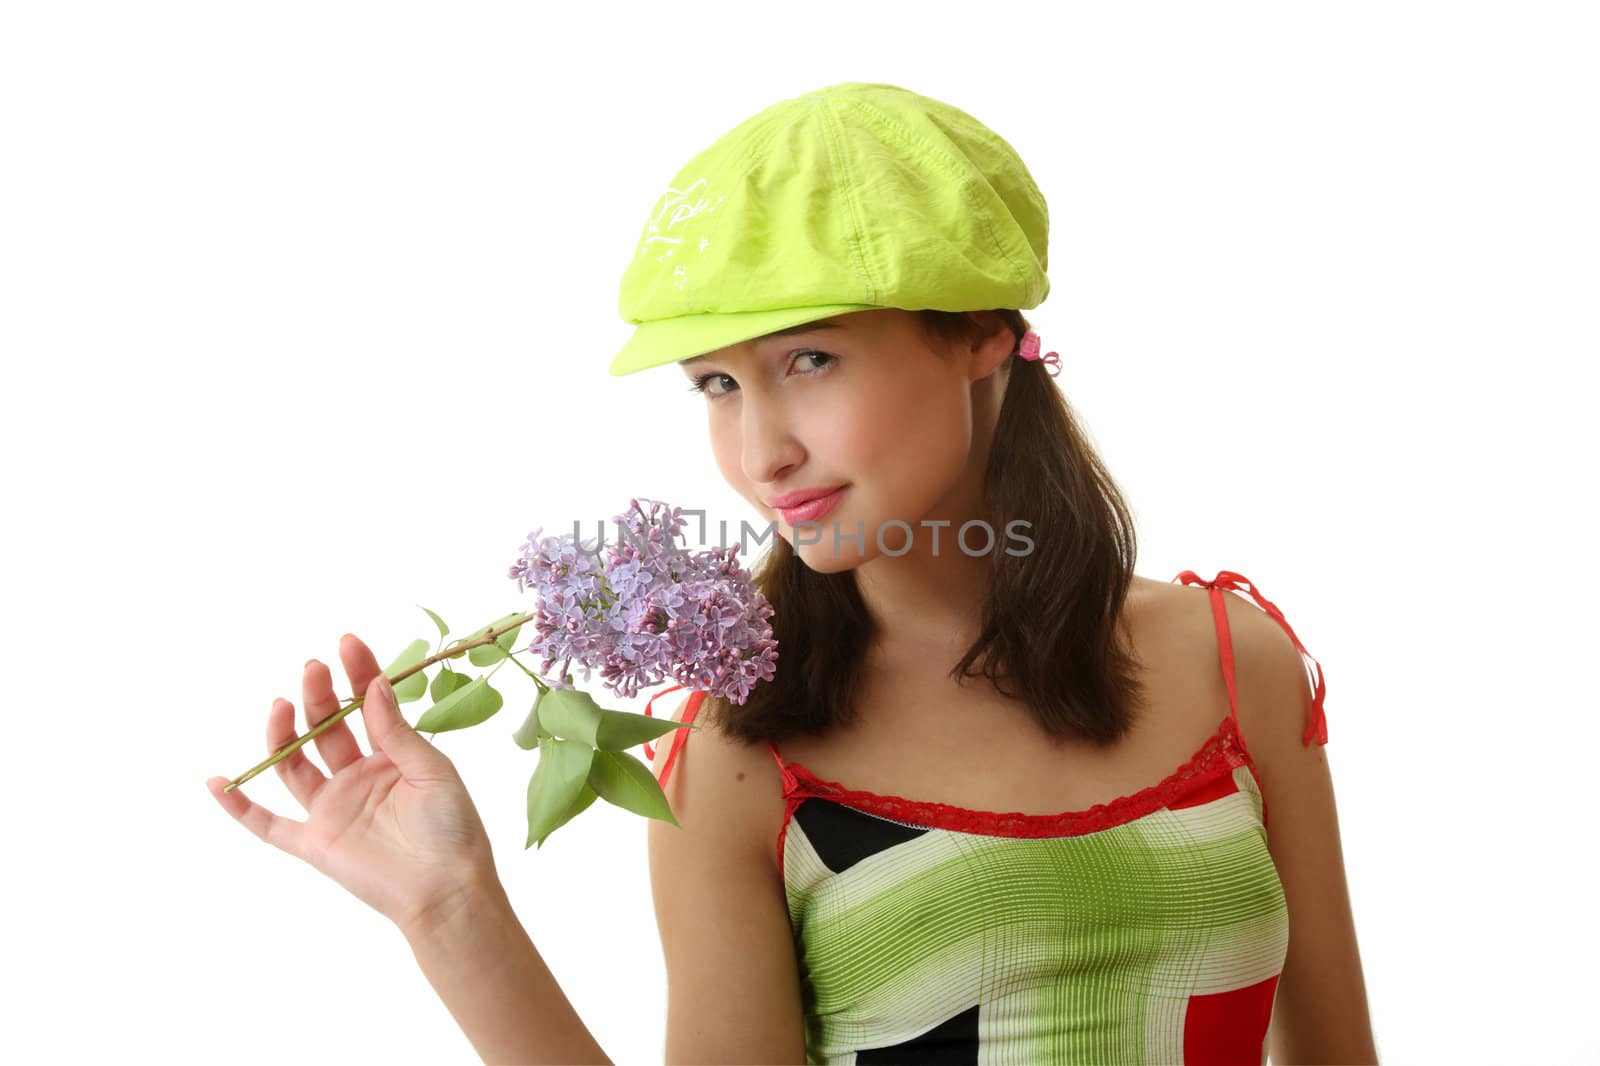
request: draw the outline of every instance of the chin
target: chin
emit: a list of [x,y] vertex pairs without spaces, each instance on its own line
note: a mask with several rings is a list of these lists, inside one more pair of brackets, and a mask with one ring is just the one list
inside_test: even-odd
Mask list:
[[[795,535],[797,531],[784,526],[782,535],[794,552],[809,569],[821,573],[842,573],[855,568],[871,560],[877,554],[872,545],[867,544],[859,552],[854,541],[842,541],[836,548],[829,530],[825,528],[821,539],[801,545],[796,544]],[[813,530],[806,529],[808,537],[813,535]]]
[[833,555],[828,547],[822,544],[816,544],[797,549],[796,553],[809,569],[815,572],[826,574],[845,573],[870,560],[870,555],[865,554],[858,556],[853,549],[847,550],[843,554]]

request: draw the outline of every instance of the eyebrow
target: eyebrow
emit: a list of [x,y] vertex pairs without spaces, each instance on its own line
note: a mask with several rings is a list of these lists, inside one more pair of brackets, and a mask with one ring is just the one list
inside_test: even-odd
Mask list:
[[[838,323],[824,320],[805,323],[761,335],[757,339],[777,338],[832,329],[842,328]],[[679,365],[685,367],[691,367],[704,362],[710,357],[703,355],[679,361]]]

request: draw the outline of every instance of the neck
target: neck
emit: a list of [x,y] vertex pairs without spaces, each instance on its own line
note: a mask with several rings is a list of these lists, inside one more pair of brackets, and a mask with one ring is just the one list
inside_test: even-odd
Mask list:
[[[987,554],[972,556],[961,550],[957,536],[963,524],[983,515],[977,500],[952,501],[932,511],[912,528],[911,549],[899,556],[880,555],[855,569],[857,587],[879,635],[878,643],[886,649],[925,651],[964,650],[976,639],[990,580],[991,557]],[[976,550],[988,535],[976,526],[968,533],[968,543]],[[902,543],[891,529],[883,539],[891,545]],[[1003,530],[996,530],[996,550],[1004,549]]]

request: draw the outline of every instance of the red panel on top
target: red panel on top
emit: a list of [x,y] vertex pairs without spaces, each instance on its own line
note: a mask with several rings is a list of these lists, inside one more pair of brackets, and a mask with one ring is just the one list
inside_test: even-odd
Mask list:
[[1232,991],[1190,996],[1185,1014],[1183,1060],[1187,1064],[1219,1064],[1260,1066],[1271,1016],[1278,974],[1261,981]]
[[1202,784],[1167,805],[1169,809],[1180,809],[1200,806],[1239,791],[1231,773]]

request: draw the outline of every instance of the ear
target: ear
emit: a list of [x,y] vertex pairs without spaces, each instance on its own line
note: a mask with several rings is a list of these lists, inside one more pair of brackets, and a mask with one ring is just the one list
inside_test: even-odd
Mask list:
[[977,329],[968,344],[969,375],[973,381],[985,378],[1005,364],[1007,359],[1014,353],[1020,340],[1002,316],[991,311],[968,312]]

